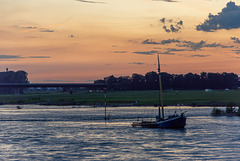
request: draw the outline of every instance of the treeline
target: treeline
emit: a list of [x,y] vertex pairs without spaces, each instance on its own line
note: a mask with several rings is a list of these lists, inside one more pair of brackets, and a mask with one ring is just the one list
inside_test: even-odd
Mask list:
[[[15,71],[17,72],[12,71],[0,72],[0,83],[27,83],[28,81],[28,76],[27,78],[28,74],[24,71],[20,70],[21,71]],[[0,94],[10,94],[14,93],[15,88],[10,88],[2,87],[4,88],[0,88]],[[22,90],[18,92],[20,92],[23,90],[21,89]]]
[[[203,72],[199,74],[187,73],[189,74],[171,74],[164,72],[161,73],[161,77],[163,89],[184,90],[191,90],[214,89],[233,89],[238,88],[239,82],[238,75],[233,73],[209,73]],[[143,75],[135,73],[131,76],[124,76],[116,77],[112,75],[105,78],[101,80],[96,80],[95,83],[108,83],[108,90],[159,90],[159,77],[156,72],[152,71],[147,73]]]

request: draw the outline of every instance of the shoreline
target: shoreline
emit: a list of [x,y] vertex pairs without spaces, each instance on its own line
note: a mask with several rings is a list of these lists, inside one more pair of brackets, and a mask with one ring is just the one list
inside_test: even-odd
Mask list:
[[[84,104],[66,103],[18,103],[1,103],[0,106],[5,105],[14,105],[18,106],[31,105],[50,106],[77,106],[87,106],[96,108],[99,107],[106,107],[102,104],[97,104],[99,105],[91,104]],[[175,105],[164,105],[164,107],[181,107],[185,106],[194,107],[227,107],[227,105],[223,103],[215,103],[217,104],[209,103],[210,104],[206,103],[202,104],[193,104]],[[158,105],[147,104],[143,105],[139,104],[107,104],[106,108],[107,107],[158,107]],[[237,104],[236,106],[232,106],[234,107],[238,107]]]

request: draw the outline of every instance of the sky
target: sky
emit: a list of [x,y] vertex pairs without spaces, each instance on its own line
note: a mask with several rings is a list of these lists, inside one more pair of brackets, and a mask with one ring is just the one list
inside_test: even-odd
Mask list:
[[112,75],[117,76],[130,76],[134,73],[144,74],[151,71],[157,71],[157,54],[160,54],[161,71],[173,74],[179,74],[209,72],[232,72],[240,75],[240,1],[218,0],[99,0],[18,0],[12,1],[8,0],[0,0],[0,71],[5,71],[7,67],[11,71],[23,70],[26,71],[30,82],[35,83],[63,82],[80,83],[88,83]]

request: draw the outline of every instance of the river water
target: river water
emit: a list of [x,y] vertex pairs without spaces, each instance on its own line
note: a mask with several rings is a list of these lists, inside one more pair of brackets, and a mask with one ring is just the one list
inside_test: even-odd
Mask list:
[[233,160],[240,161],[240,117],[210,117],[211,107],[166,107],[166,115],[172,113],[176,110],[186,111],[187,121],[186,128],[182,130],[166,129],[131,128],[131,123],[141,116],[148,119],[154,118],[157,112],[156,107],[108,107],[107,110],[110,120],[104,122],[104,108],[82,107],[60,106],[49,106],[25,105],[22,109],[18,109],[13,105],[2,105],[0,109],[0,160],[6,161],[13,160],[54,160],[58,161],[63,160],[84,160],[88,161],[97,160],[139,160],[137,161],[153,160],[224,160],[228,161]]

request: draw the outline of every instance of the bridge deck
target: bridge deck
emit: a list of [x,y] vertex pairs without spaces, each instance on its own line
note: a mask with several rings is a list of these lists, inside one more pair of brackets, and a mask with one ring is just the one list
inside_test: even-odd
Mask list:
[[103,83],[0,83],[0,87],[4,87],[21,88],[19,87],[23,88],[38,87],[61,87],[65,88],[76,87],[95,88],[101,88],[99,87],[106,88],[107,86],[107,84]]

